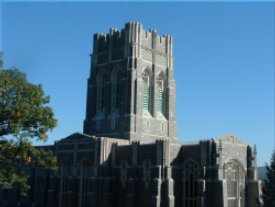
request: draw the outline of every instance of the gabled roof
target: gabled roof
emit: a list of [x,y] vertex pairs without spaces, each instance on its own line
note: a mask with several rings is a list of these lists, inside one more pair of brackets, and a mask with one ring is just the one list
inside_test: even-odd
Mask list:
[[85,140],[94,138],[94,136],[89,135],[78,132],[76,132],[64,138],[57,142],[60,142],[58,143],[63,142],[71,142],[77,140],[77,141],[81,140]]
[[226,135],[224,136],[214,138],[214,141],[217,143],[219,143],[221,140],[223,143],[236,144],[249,145],[242,140],[234,135]]

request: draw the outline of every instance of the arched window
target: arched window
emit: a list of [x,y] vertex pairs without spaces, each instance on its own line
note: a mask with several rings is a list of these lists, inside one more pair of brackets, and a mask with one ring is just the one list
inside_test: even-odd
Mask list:
[[150,75],[148,71],[147,70],[142,74],[143,86],[143,98],[142,102],[143,106],[143,113],[145,114],[149,114],[150,112]]
[[184,206],[187,207],[196,207],[197,205],[197,199],[198,193],[197,186],[198,172],[198,168],[196,164],[192,161],[190,161],[185,164],[184,163],[183,174],[183,180],[182,178],[183,184],[183,198]]
[[224,179],[226,180],[227,194],[227,206],[230,207],[243,207],[244,205],[244,184],[245,186],[244,180],[245,182],[244,176],[244,172],[241,167],[236,161],[232,160],[231,160],[224,165]]
[[91,176],[93,173],[92,169],[92,165],[91,161],[87,158],[85,158],[81,160],[78,165],[78,175],[85,176]]
[[157,115],[161,117],[165,117],[166,116],[167,106],[166,100],[167,100],[165,79],[164,80],[164,75],[162,73],[158,76],[157,81],[157,90],[158,94],[157,99]]

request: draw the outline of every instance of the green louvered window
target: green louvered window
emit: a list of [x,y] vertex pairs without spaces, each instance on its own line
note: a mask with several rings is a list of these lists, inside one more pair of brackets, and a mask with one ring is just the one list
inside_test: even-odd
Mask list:
[[161,110],[162,108],[162,113],[165,117],[167,114],[167,89],[164,89],[162,92],[162,105]]
[[149,79],[149,75],[150,74],[146,73],[144,74],[143,75],[143,112],[149,112],[149,106],[150,90]]
[[158,86],[157,90],[158,94],[157,99],[157,114],[161,116],[165,116],[166,114],[167,105],[166,102],[166,91],[164,85],[164,81],[160,76],[157,81],[157,88]]
[[158,80],[158,92],[157,107],[157,111],[160,113],[162,113],[162,109],[163,95],[163,80]]

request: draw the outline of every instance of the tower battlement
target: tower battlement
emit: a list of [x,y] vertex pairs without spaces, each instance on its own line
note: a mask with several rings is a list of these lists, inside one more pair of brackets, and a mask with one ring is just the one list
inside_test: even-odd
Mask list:
[[[144,29],[142,24],[137,22],[130,22],[126,24],[124,28],[120,30],[116,28],[111,28],[108,34],[105,34],[101,32],[94,34],[94,40],[93,55],[97,54],[98,64],[106,63],[111,60],[115,60],[132,56],[139,57],[144,53],[148,53],[148,51],[153,51],[159,55],[164,57],[168,56],[172,58],[172,37],[169,35],[165,35],[161,36],[157,34],[157,31],[153,29],[147,30]],[[126,49],[133,45],[139,49],[133,51],[129,51]],[[118,55],[112,55],[114,50]],[[112,51],[111,53],[108,51]],[[108,55],[105,54],[108,53]]]
[[144,30],[142,24],[135,22],[126,23],[124,29],[111,28],[108,34],[98,33],[94,34],[94,42],[91,67],[91,73],[88,83],[87,106],[86,118],[84,124],[84,133],[92,135],[127,139],[133,141],[152,142],[158,139],[167,139],[177,141],[176,128],[175,103],[175,87],[173,63],[172,48],[172,37],[168,35],[162,36],[158,35],[156,30]]

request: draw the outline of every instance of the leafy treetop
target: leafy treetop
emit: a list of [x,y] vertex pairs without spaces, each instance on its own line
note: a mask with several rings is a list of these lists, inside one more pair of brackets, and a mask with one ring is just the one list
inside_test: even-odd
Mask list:
[[57,170],[57,161],[51,150],[43,150],[43,148],[33,147],[32,144],[32,139],[35,138],[45,141],[47,140],[47,132],[51,130],[57,125],[57,121],[52,110],[48,105],[49,101],[49,96],[45,96],[41,85],[30,84],[26,79],[26,75],[15,69],[4,70],[0,68],[0,188],[9,189],[18,184],[21,188],[21,194],[26,194],[29,188],[27,175],[25,174],[24,167],[28,165],[34,165],[44,169]]
[[51,109],[47,104],[49,103],[49,96],[45,96],[41,85],[35,85],[27,82],[25,74],[22,73],[17,70],[1,70],[0,73],[0,119],[0,136],[11,134],[18,138],[24,139],[25,138],[29,138],[38,137],[39,139],[46,140],[47,137],[46,132],[53,129],[56,125],[57,122]]

